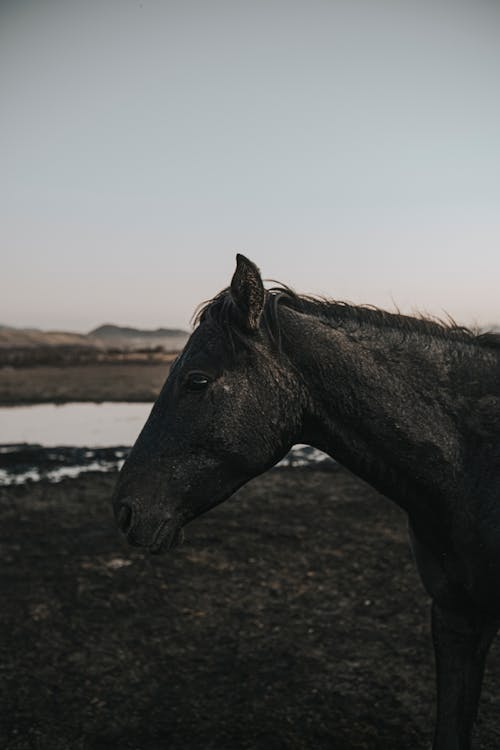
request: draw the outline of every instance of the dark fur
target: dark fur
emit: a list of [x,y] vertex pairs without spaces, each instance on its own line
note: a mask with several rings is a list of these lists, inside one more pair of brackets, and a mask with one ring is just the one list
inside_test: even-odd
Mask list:
[[282,285],[264,292],[258,269],[241,255],[231,285],[198,311],[195,331],[175,365],[123,470],[115,497],[116,516],[131,542],[158,550],[172,545],[183,525],[231,495],[241,485],[275,464],[295,442],[307,443],[324,450],[403,507],[408,513],[412,545],[421,577],[432,600],[432,627],[437,659],[438,710],[433,750],[470,750],[486,653],[500,621],[500,336],[476,333],[454,324],[300,296]]

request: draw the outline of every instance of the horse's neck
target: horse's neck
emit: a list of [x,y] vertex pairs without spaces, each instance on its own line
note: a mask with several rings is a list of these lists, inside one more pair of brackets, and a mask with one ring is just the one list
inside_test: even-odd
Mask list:
[[462,436],[458,427],[457,394],[450,392],[450,361],[454,358],[446,350],[447,343],[429,341],[424,344],[410,333],[404,336],[362,325],[350,331],[344,324],[336,327],[311,316],[290,313],[287,317],[285,345],[296,369],[300,372],[307,398],[303,440],[325,451],[409,510],[416,496],[427,495],[429,502],[436,502],[441,494],[448,492],[462,461]]

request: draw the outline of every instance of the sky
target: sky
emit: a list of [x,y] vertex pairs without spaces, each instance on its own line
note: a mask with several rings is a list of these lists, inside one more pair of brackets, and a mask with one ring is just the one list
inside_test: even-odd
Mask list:
[[188,327],[195,306],[229,284],[238,250],[255,261],[266,278],[285,282],[299,291],[404,311],[453,316],[459,323],[486,326],[500,323],[500,3],[496,0],[122,0],[0,0],[0,324],[85,331],[105,322],[146,327]]

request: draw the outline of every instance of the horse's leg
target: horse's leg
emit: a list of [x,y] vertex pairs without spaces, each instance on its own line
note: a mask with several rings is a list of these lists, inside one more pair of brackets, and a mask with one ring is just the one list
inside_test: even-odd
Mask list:
[[433,601],[432,610],[432,632],[436,658],[437,682],[437,716],[433,750],[471,750],[472,732],[474,723],[476,719],[486,657],[492,640],[498,628],[498,622],[479,617],[453,613],[442,608]]

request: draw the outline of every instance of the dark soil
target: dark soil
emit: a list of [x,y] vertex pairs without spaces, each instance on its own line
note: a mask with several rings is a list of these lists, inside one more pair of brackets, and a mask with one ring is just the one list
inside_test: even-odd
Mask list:
[[[116,533],[109,502],[116,475],[93,474],[60,483],[0,488],[0,559],[3,571],[1,630],[1,681],[0,747],[9,750],[294,750],[429,749],[434,699],[433,661],[428,633],[428,602],[416,575],[407,543],[405,515],[345,471],[273,470],[241,490],[236,497],[190,525],[185,546],[158,558],[127,547]],[[500,652],[493,646],[482,702],[482,749],[500,748],[500,720],[495,682],[500,672]]]

